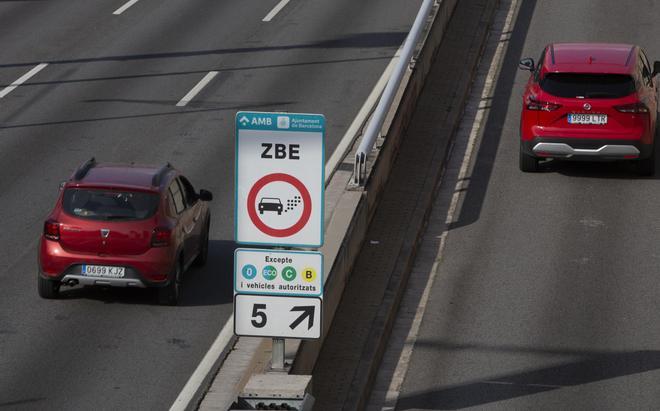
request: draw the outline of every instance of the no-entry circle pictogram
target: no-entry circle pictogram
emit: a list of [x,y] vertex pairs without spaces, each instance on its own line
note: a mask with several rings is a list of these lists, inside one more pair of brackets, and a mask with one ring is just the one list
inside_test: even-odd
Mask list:
[[[279,238],[292,236],[304,228],[309,220],[312,210],[311,197],[309,192],[303,183],[295,177],[284,173],[274,173],[263,176],[255,183],[250,190],[247,199],[248,214],[255,227],[265,234],[270,236]],[[271,227],[264,223],[256,212],[257,195],[262,188],[268,184],[274,182],[284,182],[290,184],[300,193],[303,205],[303,209],[300,217],[294,224],[287,228],[279,229]]]

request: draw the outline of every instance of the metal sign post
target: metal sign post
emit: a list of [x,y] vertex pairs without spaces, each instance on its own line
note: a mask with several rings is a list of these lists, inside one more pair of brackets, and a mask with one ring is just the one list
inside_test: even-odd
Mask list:
[[272,355],[271,368],[274,370],[284,370],[285,366],[285,339],[281,338],[272,338]]

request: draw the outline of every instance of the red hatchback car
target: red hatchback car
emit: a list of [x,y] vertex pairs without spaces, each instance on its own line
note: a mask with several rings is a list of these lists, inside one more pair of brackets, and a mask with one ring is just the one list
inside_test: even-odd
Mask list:
[[530,58],[521,59],[519,68],[532,72],[523,95],[520,131],[521,140],[519,166],[522,171],[533,172],[538,170],[539,160],[545,158],[591,160],[636,160],[639,174],[651,176],[654,172],[655,151],[654,147],[658,104],[654,77],[660,69],[660,62],[655,62],[652,67],[644,51],[639,46],[620,44],[586,43],[557,43],[546,46],[537,64]]
[[45,222],[40,244],[39,259],[38,292],[42,298],[57,298],[62,285],[73,286],[78,285],[126,287],[158,287],[159,303],[175,305],[178,301],[182,273],[193,263],[203,265],[207,261],[210,215],[207,202],[212,200],[212,194],[205,190],[195,191],[189,181],[169,164],[159,167],[120,164],[98,163],[92,158],[77,169],[68,181],[63,183],[55,206]]

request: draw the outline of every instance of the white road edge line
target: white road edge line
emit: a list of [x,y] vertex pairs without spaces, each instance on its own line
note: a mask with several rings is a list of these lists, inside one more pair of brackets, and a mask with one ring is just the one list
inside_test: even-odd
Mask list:
[[220,72],[216,71],[212,71],[207,73],[204,78],[197,83],[175,106],[180,107],[186,106],[205,86]]
[[[475,148],[478,135],[485,119],[484,114],[485,109],[479,105],[474,119],[472,123],[464,155],[462,159],[460,169],[445,221],[446,227],[441,234],[438,249],[422,294],[416,309],[414,317],[389,385],[381,410],[387,411],[396,409],[401,389],[408,370],[413,351],[430,296],[431,290],[434,284],[447,240],[448,228],[453,221],[459,210],[459,200],[464,192],[464,183]],[[492,95],[496,81],[496,76],[501,66],[508,42],[514,18],[521,0],[511,0],[509,8],[493,58],[489,67],[481,94],[481,100]]]
[[396,64],[400,57],[403,46],[402,44],[392,58],[368,97],[356,116],[325,165],[325,172],[326,184],[329,182],[336,169],[353,143],[359,131],[364,125],[368,117],[373,111],[387,83]]
[[113,15],[119,15],[121,14],[129,8],[139,1],[140,0],[129,0],[129,1],[119,8],[113,12]]
[[208,351],[187,382],[170,408],[170,411],[185,411],[188,407],[195,394],[203,383],[206,378],[211,371],[214,365],[230,341],[233,335],[233,328],[234,316],[232,314],[227,321]]
[[28,80],[46,67],[49,63],[40,63],[18,79],[3,89],[0,93],[0,98],[3,98],[19,86],[26,82]]
[[263,18],[262,22],[270,22],[284,7],[288,4],[290,0],[282,0]]

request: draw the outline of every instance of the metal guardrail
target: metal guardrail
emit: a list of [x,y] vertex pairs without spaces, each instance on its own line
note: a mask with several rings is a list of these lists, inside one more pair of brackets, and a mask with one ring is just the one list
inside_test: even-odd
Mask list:
[[354,183],[360,186],[364,185],[366,172],[366,163],[368,154],[372,149],[382,127],[387,114],[413,55],[428,16],[429,16],[436,0],[424,0],[417,15],[410,31],[404,43],[400,58],[386,86],[359,145],[355,155],[354,172]]

